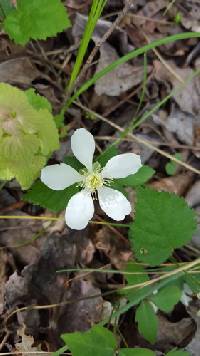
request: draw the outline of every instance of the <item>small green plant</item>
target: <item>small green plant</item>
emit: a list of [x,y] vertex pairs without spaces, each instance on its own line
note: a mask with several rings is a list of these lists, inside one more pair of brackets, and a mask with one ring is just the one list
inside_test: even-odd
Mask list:
[[1,153],[0,160],[0,180],[9,180],[16,178],[21,185],[23,189],[27,189],[31,186],[33,182],[38,176],[42,168],[54,150],[58,149],[59,145],[59,141],[58,132],[47,100],[35,94],[33,90],[25,92],[7,84],[1,83],[0,86],[0,149]]
[[[178,167],[178,164],[171,160],[171,161],[166,164],[165,169],[167,174],[171,176],[175,175]],[[174,156],[176,159],[181,160],[182,157],[180,153],[176,153]]]
[[19,44],[24,45],[30,40],[45,39],[48,37],[51,37],[62,31],[70,26],[70,21],[64,6],[60,0],[33,0],[29,1],[23,0],[18,0],[16,8],[9,6],[10,1],[4,2],[3,8],[6,15],[3,24],[4,30],[8,33],[9,37]]
[[[120,348],[118,343],[117,336],[109,330],[99,325],[97,325],[92,327],[89,331],[83,333],[77,332],[67,334],[63,334],[61,337],[66,345],[61,349],[53,354],[53,356],[58,356],[63,354],[61,353],[69,349],[72,353],[73,356],[91,356],[95,354],[97,356],[156,356],[155,352],[149,349],[145,348],[140,348],[136,347],[127,349],[128,348]],[[165,354],[165,356],[189,356],[189,353],[182,350],[173,350]],[[149,326],[149,319],[147,319],[147,325]]]

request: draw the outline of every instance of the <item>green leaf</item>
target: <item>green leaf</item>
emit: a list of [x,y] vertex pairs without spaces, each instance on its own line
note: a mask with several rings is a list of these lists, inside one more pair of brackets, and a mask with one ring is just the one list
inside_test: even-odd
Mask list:
[[22,189],[28,189],[39,175],[41,170],[44,166],[48,158],[52,153],[54,151],[59,148],[59,141],[58,132],[52,115],[46,108],[36,110],[29,102],[27,95],[21,90],[8,84],[0,83],[0,153],[0,179],[5,180],[16,178],[22,187]]
[[80,171],[80,170],[85,168],[85,166],[81,164],[75,156],[66,156],[63,161],[64,161],[65,164],[69,165],[73,168],[78,171]]
[[181,297],[182,293],[182,289],[178,287],[180,286],[173,284],[160,289],[157,294],[156,294],[151,297],[151,301],[161,310],[164,312],[168,313],[172,311],[174,307],[179,301]]
[[64,127],[64,119],[65,121],[64,113],[58,113],[60,114],[55,115],[55,120],[57,128],[59,129]]
[[56,36],[56,34],[62,31],[70,26],[70,21],[66,10],[64,6],[60,0],[33,0],[29,1],[25,0],[17,0],[17,8],[13,10],[9,13],[4,22],[4,30],[8,33],[9,37],[19,44],[24,45],[30,40],[45,39],[48,37]]
[[54,212],[59,212],[65,209],[71,197],[79,191],[79,189],[75,186],[77,185],[73,185],[65,189],[66,190],[58,191],[52,190],[45,185],[41,182],[37,181],[27,193],[23,196],[23,200],[48,209]]
[[189,273],[185,273],[184,279],[186,284],[188,285],[194,294],[196,294],[200,293],[200,273],[194,273],[196,274]]
[[[142,266],[133,262],[130,262],[126,265],[125,272],[131,272],[134,274],[125,274],[125,277],[128,283],[128,286],[133,286],[138,284],[143,283],[149,280],[149,278],[147,274]],[[127,297],[129,301],[133,301],[144,294],[145,293],[146,295],[146,293],[149,288],[147,285],[146,287],[140,288],[135,288],[127,290],[123,290],[119,293],[125,294]]]
[[190,356],[190,353],[186,351],[180,350],[173,350],[169,352],[165,355],[168,356]]
[[138,329],[141,335],[152,344],[155,343],[157,335],[158,325],[158,320],[153,308],[153,306],[147,301],[142,301],[136,311],[135,318],[136,322],[138,322]]
[[52,108],[50,103],[45,97],[40,95],[36,93],[34,89],[31,88],[26,91],[25,92],[26,95],[30,104],[32,105],[34,109],[38,110],[41,109],[47,109],[50,113],[52,112]]
[[[176,173],[178,165],[177,163],[171,160],[171,161],[166,164],[165,169],[167,174],[172,176]],[[180,153],[177,153],[173,156],[176,158],[180,160],[181,160],[182,157]]]
[[13,10],[13,7],[10,0],[0,0],[0,18],[3,19]]
[[187,205],[184,199],[172,194],[165,192],[158,192],[149,188],[141,188],[137,188],[137,196],[135,220],[130,226],[129,235],[134,252],[138,259],[143,262],[148,263],[153,266],[157,265],[163,262],[172,254],[174,249],[178,248],[189,242],[196,228],[196,224],[195,213]]
[[107,149],[96,158],[96,162],[97,160],[100,164],[103,168],[110,159],[118,154],[118,150],[116,146],[114,145],[110,145],[112,146],[107,147]]
[[136,187],[144,184],[149,180],[152,178],[155,173],[155,170],[148,166],[144,165],[145,166],[142,166],[136,174],[130,175],[128,177],[120,179],[117,179],[117,181],[120,185],[132,187]]
[[61,336],[64,341],[68,346],[73,356],[112,356],[114,355],[114,350],[116,347],[116,341],[114,336],[111,331],[107,329],[100,326],[96,325],[88,331],[83,333],[80,332],[76,332],[68,334],[64,334]]
[[148,349],[144,348],[125,348],[127,349],[123,348],[125,349],[120,349],[119,352],[119,356],[156,356],[155,352],[152,351]]

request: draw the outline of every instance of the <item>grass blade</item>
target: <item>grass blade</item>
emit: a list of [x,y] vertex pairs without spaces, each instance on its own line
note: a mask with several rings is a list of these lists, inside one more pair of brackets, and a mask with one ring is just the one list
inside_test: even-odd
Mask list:
[[107,0],[93,0],[92,6],[91,9],[85,29],[80,45],[78,53],[74,67],[72,71],[69,83],[67,87],[67,91],[70,91],[77,78],[80,71],[81,65],[82,67],[83,60],[87,50],[89,42],[91,38],[97,22],[100,17]]
[[121,57],[103,69],[95,74],[94,76],[83,84],[66,103],[61,111],[61,114],[64,114],[65,112],[72,103],[84,92],[101,78],[122,64],[147,52],[148,51],[153,49],[159,46],[168,44],[175,41],[180,40],[194,38],[199,38],[200,36],[200,32],[183,32],[185,33],[181,33],[174,35],[168,36],[164,38],[156,40],[142,47],[132,51],[125,55]]

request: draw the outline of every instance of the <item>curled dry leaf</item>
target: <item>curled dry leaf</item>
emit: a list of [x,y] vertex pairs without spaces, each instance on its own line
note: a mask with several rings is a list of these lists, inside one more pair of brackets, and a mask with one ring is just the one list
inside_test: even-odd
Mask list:
[[[15,344],[16,351],[20,352],[21,354],[21,356],[28,356],[26,355],[30,352],[32,356],[38,356],[38,352],[42,350],[41,349],[40,345],[36,347],[32,345],[35,343],[33,342],[35,342],[33,337],[25,334],[25,326],[24,326],[18,330],[17,333],[20,338],[21,336],[21,341]],[[47,354],[46,354],[47,356],[49,355]]]

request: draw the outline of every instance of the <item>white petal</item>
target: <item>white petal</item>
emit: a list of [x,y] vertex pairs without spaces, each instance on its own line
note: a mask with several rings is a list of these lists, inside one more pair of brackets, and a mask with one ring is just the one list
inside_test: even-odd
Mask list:
[[131,210],[131,205],[130,203],[122,193],[116,190],[112,189],[108,187],[103,187],[99,189],[98,190],[98,196],[100,205],[102,210],[111,218],[117,221],[123,220],[124,219],[126,215],[130,214]]
[[62,190],[71,185],[82,180],[82,176],[73,168],[70,166],[63,163],[59,164],[58,164],[47,166],[41,170],[41,181],[50,188],[54,190]]
[[90,220],[92,219],[94,212],[94,206],[93,201],[91,195],[91,193],[86,191],[87,190],[82,190],[82,191],[76,194],[70,199],[66,209],[65,219],[68,226],[73,229],[80,230],[85,228]]
[[83,128],[79,129],[77,129],[74,133],[71,138],[71,148],[76,158],[84,165],[89,169],[87,170],[92,170],[93,154],[94,156],[95,146],[95,142],[93,136],[90,132]]
[[110,159],[105,166],[102,171],[102,176],[105,178],[124,178],[128,176],[129,175],[136,173],[141,167],[142,166],[140,156],[133,153],[124,153],[126,154],[117,155]]

